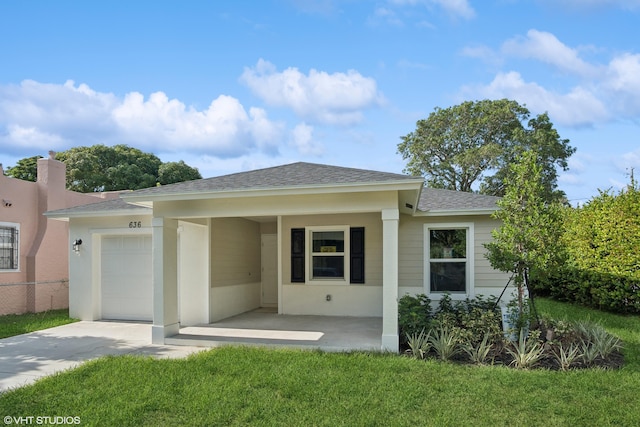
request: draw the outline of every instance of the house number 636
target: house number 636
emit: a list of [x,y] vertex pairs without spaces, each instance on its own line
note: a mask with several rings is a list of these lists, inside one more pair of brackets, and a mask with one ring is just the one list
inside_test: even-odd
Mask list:
[[142,226],[142,225],[141,221],[132,221],[130,222],[129,223],[129,228],[141,228]]

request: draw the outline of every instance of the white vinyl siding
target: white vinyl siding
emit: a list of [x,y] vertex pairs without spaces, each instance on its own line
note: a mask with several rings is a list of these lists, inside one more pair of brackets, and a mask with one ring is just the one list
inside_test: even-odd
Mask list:
[[424,224],[435,224],[439,225],[453,222],[474,223],[474,238],[473,257],[474,267],[473,278],[475,295],[499,295],[509,278],[508,274],[494,270],[485,256],[486,250],[483,245],[491,240],[491,231],[500,226],[499,222],[487,216],[472,216],[435,218],[427,217],[412,217],[402,214],[399,229],[399,287],[411,293],[424,293],[424,261],[425,257],[424,238]]

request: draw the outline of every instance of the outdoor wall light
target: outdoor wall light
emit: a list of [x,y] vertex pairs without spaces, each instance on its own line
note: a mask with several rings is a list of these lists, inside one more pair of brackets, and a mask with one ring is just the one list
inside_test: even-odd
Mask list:
[[79,253],[80,247],[81,244],[82,246],[82,239],[75,239],[73,242],[72,246],[73,250],[75,253]]

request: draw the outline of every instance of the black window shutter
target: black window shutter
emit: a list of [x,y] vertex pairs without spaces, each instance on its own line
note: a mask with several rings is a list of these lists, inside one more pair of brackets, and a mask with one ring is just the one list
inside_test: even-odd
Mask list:
[[305,283],[305,228],[297,228],[295,229],[291,229],[291,283]]
[[350,229],[350,283],[363,284],[365,283],[365,259],[364,250],[365,244],[364,240],[365,236],[365,231],[364,227],[354,227]]

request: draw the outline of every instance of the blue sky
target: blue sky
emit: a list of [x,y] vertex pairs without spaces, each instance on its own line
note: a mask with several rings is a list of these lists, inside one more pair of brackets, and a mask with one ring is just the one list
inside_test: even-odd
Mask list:
[[301,161],[401,172],[406,164],[396,152],[400,137],[414,130],[417,120],[428,116],[436,107],[445,108],[469,100],[509,98],[527,106],[533,115],[548,112],[561,137],[569,139],[577,151],[570,161],[570,172],[560,174],[559,185],[574,203],[586,201],[602,189],[617,189],[629,182],[628,173],[633,166],[640,175],[640,0],[418,0],[126,1],[52,1],[2,0],[0,4],[0,163],[10,167],[21,158],[82,145],[124,143],[156,154],[164,161],[183,159],[207,177],[256,168]]

